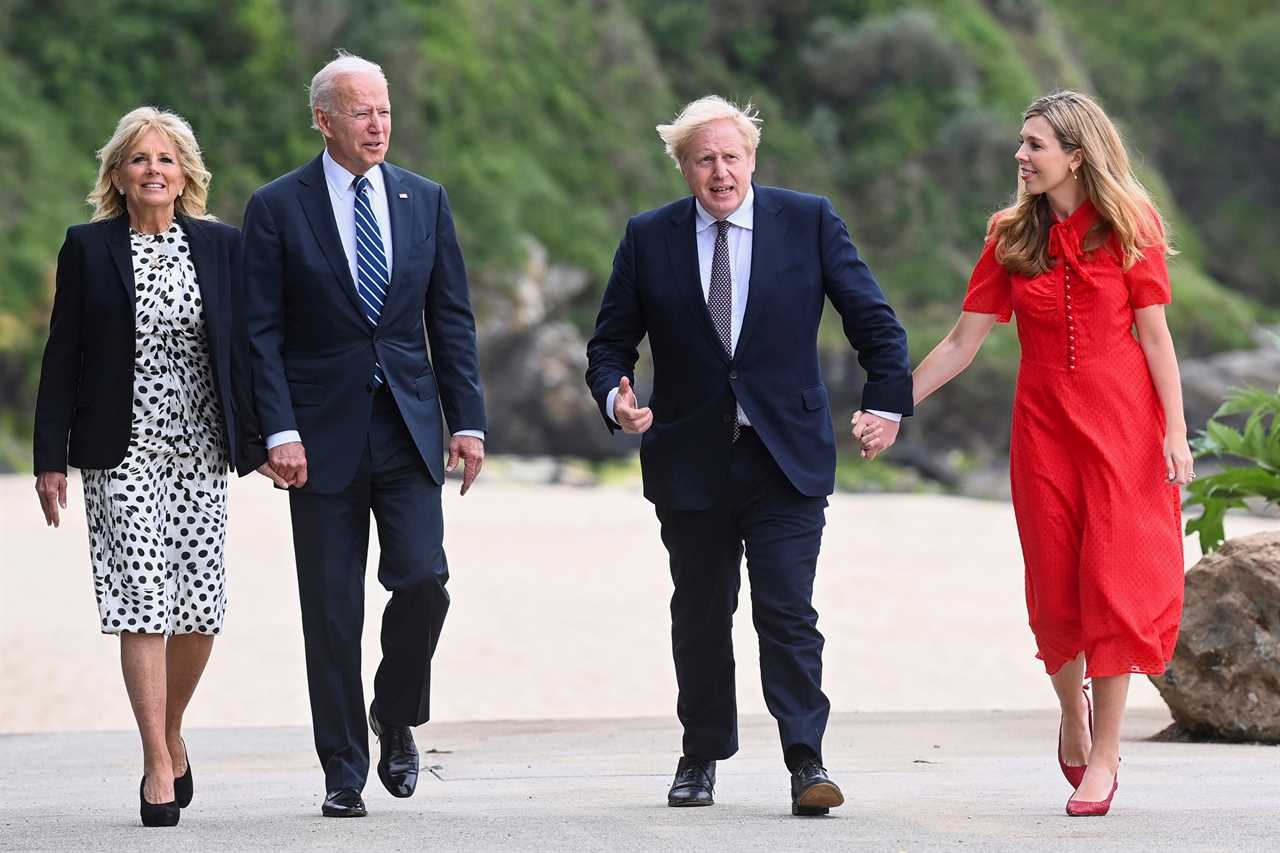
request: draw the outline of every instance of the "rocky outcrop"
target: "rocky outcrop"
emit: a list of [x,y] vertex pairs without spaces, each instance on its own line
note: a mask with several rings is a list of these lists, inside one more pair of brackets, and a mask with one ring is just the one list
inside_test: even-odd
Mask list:
[[1201,359],[1186,360],[1181,363],[1181,374],[1187,423],[1193,431],[1202,427],[1222,403],[1228,388],[1252,386],[1273,390],[1280,379],[1280,338],[1273,333],[1261,332],[1258,337],[1258,349],[1221,353]]
[[1164,674],[1151,679],[1172,712],[1176,727],[1189,736],[1226,740],[1280,743],[1280,530],[1228,540],[1221,550],[1205,557],[1187,573],[1184,617],[1174,659]]
[[[639,439],[619,433],[610,435],[585,384],[587,337],[568,319],[572,306],[583,298],[592,280],[588,272],[580,268],[549,263],[546,249],[534,241],[528,241],[524,267],[506,286],[492,286],[478,292],[476,308],[481,362],[489,420],[486,444],[489,453],[528,456],[564,456],[600,459],[635,451]],[[647,399],[648,368],[639,367],[637,392]]]

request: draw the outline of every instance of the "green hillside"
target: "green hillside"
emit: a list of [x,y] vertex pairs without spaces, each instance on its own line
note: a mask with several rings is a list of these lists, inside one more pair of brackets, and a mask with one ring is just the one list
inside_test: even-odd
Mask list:
[[[1248,346],[1254,323],[1280,305],[1280,242],[1273,237],[1280,206],[1279,12],[1273,3],[1138,2],[1114,5],[1102,27],[1079,4],[1008,0],[836,0],[665,2],[646,0],[386,0],[375,5],[289,0],[89,2],[0,0],[0,243],[0,465],[26,468],[32,401],[51,297],[53,264],[66,226],[86,220],[95,149],[107,139],[119,114],[143,102],[175,109],[192,121],[214,175],[210,204],[218,216],[236,224],[251,190],[317,153],[320,136],[308,128],[305,85],[337,46],[380,61],[390,78],[394,117],[392,160],[446,184],[477,293],[511,289],[533,242],[545,248],[550,262],[584,269],[595,286],[563,311],[582,329],[589,325],[626,217],[681,195],[684,186],[653,132],[686,101],[711,90],[758,104],[765,123],[757,180],[829,195],[905,321],[917,360],[952,323],[988,217],[1014,190],[1013,155],[1021,110],[1037,94],[1066,85],[1097,92],[1122,124],[1184,252],[1173,266],[1176,301],[1170,315],[1183,356]],[[987,400],[993,378],[1012,375],[1017,345],[1004,328],[962,384],[977,400]]]

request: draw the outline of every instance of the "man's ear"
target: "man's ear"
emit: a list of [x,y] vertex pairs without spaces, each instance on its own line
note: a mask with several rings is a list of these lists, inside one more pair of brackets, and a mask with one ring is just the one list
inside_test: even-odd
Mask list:
[[329,139],[333,138],[332,128],[330,118],[325,111],[318,107],[314,111],[314,118],[316,126],[319,128],[325,138]]

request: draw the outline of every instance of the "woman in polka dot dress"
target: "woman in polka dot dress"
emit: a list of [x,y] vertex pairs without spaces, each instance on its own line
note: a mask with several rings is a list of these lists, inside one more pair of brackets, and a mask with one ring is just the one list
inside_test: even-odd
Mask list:
[[[1194,477],[1184,418],[1178,364],[1163,310],[1171,297],[1165,258],[1169,251],[1160,217],[1133,175],[1119,133],[1095,101],[1072,91],[1037,99],[1026,111],[1017,155],[1021,186],[1016,203],[993,218],[987,243],[972,276],[960,321],[914,372],[914,393],[918,403],[968,366],[994,323],[1016,315],[1021,356],[1014,406],[1010,465],[1014,508],[1024,555],[1029,625],[1062,707],[1058,763],[1074,792],[1066,807],[1069,815],[1106,815],[1117,786],[1120,732],[1130,675],[1161,673],[1174,653],[1183,601],[1183,556],[1178,487]],[[1096,709],[1081,689],[1085,675],[1091,677]]]
[[143,740],[144,767],[140,810],[145,825],[173,825],[193,795],[193,778],[182,734],[182,718],[222,627],[226,598],[223,556],[226,520],[228,465],[234,460],[242,474],[265,461],[248,424],[238,424],[232,390],[243,361],[235,351],[232,316],[240,266],[238,231],[205,215],[208,179],[191,127],[173,113],[143,107],[126,114],[100,155],[99,181],[89,199],[96,207],[93,223],[70,228],[59,256],[55,299],[38,392],[35,431],[36,486],[47,523],[57,527],[66,504],[66,466],[82,468],[92,570],[102,632],[121,635],[123,675]]

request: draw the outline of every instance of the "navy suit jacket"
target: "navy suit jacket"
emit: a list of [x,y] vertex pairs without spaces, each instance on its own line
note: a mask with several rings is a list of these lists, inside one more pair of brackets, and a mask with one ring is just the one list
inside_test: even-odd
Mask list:
[[361,307],[336,224],[320,156],[257,190],[248,203],[244,223],[245,300],[255,407],[262,436],[297,429],[308,456],[308,488],[320,493],[338,493],[352,481],[366,446],[373,401],[368,389],[376,363],[381,363],[391,392],[416,446],[435,482],[443,483],[444,416],[451,430],[486,430],[474,324],[465,269],[445,191],[439,184],[385,162],[383,166],[393,244],[392,278],[377,326],[370,326]]
[[[609,391],[625,376],[633,379],[638,344],[647,333],[653,358],[652,427],[642,436],[641,455],[645,497],[661,507],[679,510],[705,510],[721,496],[729,469],[731,426],[738,402],[766,447],[795,488],[805,496],[825,496],[833,492],[836,452],[828,394],[820,372],[817,338],[825,300],[830,299],[868,377],[862,396],[862,407],[912,414],[912,385],[905,332],[826,198],[756,185],[749,292],[744,319],[733,358],[727,356],[717,336],[702,291],[695,238],[695,201],[690,197],[631,218],[619,247],[588,351],[587,382],[603,413]],[[605,415],[610,430],[618,427]]]
[[[130,440],[133,413],[136,315],[136,292],[127,214],[69,228],[57,261],[56,288],[48,339],[43,358],[35,412],[33,470],[66,472],[68,465],[84,469],[111,469],[123,462]],[[222,222],[176,216],[186,234],[200,293],[214,384],[223,417],[221,427],[230,458],[241,474],[249,473],[266,458],[246,429],[246,414],[238,404],[245,347],[238,316],[241,242],[239,230]]]

